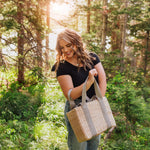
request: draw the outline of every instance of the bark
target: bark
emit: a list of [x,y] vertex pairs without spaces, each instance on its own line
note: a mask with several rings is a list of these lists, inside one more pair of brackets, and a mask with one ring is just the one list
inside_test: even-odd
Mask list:
[[146,47],[145,52],[144,65],[144,75],[146,78],[147,73],[148,59],[148,55],[150,51],[149,42],[149,31],[147,31],[146,38]]
[[26,1],[26,5],[27,9],[26,8],[27,14],[31,13],[29,11],[29,9],[31,5],[31,1]]
[[90,14],[91,16],[90,9],[90,0],[88,0],[88,5],[87,18],[87,33],[90,33]]
[[102,51],[106,50],[105,49],[106,43],[106,39],[107,25],[107,19],[108,17],[107,12],[106,8],[107,10],[108,0],[103,0],[103,10],[104,8],[103,12],[102,21],[103,22],[102,27],[102,39],[101,41]]
[[37,32],[37,53],[36,51],[37,59],[37,66],[40,68],[42,68],[43,64],[42,59],[42,43],[41,34],[38,30]]
[[76,20],[75,18],[75,25],[76,23],[75,27],[78,32],[79,27],[78,29],[78,26],[79,22],[78,15],[75,16]]
[[[2,52],[2,48],[0,46],[0,66],[2,66],[6,67],[6,66],[3,56]],[[1,32],[0,34],[0,42],[1,40]]]
[[[111,35],[111,42],[112,48],[111,46],[112,51],[119,50],[121,49],[121,35],[119,29],[119,28],[115,30],[114,30]],[[118,22],[119,22],[119,21],[118,20]]]
[[[121,40],[122,38],[121,42],[122,40],[121,47],[121,63],[120,61],[121,65],[120,71],[123,72],[124,70],[124,56],[126,41],[126,35],[127,21],[127,14],[124,14],[122,20],[123,18],[122,27],[122,33],[121,31],[122,35],[122,36]],[[128,0],[125,0],[124,4],[125,2],[125,8],[127,8],[127,6]]]
[[49,36],[50,24],[50,2],[49,0],[46,7],[48,8],[46,8],[47,12],[47,21],[46,19],[48,30],[46,32],[46,45],[45,58],[46,65],[45,69],[48,70],[50,68],[49,61],[49,44],[50,44],[49,40]]
[[[41,31],[38,27],[37,29],[36,37],[37,41],[37,49],[36,53],[37,61],[37,65],[40,69],[41,68],[43,67],[42,54],[42,44]],[[39,24],[42,19],[41,15],[42,13],[41,9],[40,9],[42,6],[42,2],[41,4],[40,0],[38,0],[37,13],[38,13],[37,16],[39,18],[39,22],[38,22]]]
[[0,66],[3,66],[5,64],[4,61],[2,53],[2,49],[0,47]]
[[18,0],[17,13],[17,17],[18,23],[20,27],[18,31],[18,79],[17,79],[19,83],[24,83],[24,60],[23,56],[24,50],[24,31],[22,26],[23,22],[23,10],[22,12],[23,5],[23,1],[21,0],[19,2]]
[[[2,52],[2,48],[0,46],[0,66],[2,66],[6,67],[5,61],[4,60]],[[3,7],[3,3],[0,2],[0,8],[1,10],[4,6]],[[1,36],[2,34],[0,32],[0,44],[1,42]],[[0,27],[1,29],[1,25]]]

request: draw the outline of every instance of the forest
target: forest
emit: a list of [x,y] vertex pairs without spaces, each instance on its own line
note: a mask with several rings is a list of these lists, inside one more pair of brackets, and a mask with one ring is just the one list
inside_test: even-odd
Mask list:
[[150,0],[0,0],[0,150],[68,150],[67,145],[67,131],[64,118],[64,107],[66,99],[63,94],[61,89],[55,76],[55,72],[50,71],[55,61],[56,54],[55,47],[57,35],[63,28],[70,28],[80,33],[87,50],[94,52],[98,55],[105,70],[107,78],[107,89],[106,96],[110,104],[117,126],[107,138],[107,131],[101,134],[101,140],[99,146],[99,150],[150,150]]

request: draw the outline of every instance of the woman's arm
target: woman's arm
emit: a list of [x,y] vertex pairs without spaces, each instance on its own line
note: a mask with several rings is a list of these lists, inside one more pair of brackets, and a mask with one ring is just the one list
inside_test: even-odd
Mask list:
[[[82,95],[82,91],[83,85],[84,83],[79,86],[75,87],[73,85],[72,79],[70,75],[60,75],[62,76],[58,76],[57,79],[63,92],[64,96],[68,99],[68,92],[71,88],[72,89],[71,94],[72,95],[70,95],[73,100],[74,100],[81,96]],[[89,71],[89,74],[87,82],[86,89],[87,90],[90,88],[94,81],[94,76],[98,75],[97,74],[97,73],[96,69],[93,69]]]
[[106,75],[103,67],[100,61],[99,63],[94,66],[97,71],[98,75],[99,85],[101,92],[101,93],[104,98],[106,91],[106,85],[107,87],[106,80]]

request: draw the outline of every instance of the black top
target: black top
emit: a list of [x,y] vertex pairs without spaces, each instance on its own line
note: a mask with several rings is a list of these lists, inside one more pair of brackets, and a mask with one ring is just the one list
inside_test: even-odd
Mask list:
[[[72,64],[66,61],[64,61],[60,63],[58,69],[56,73],[56,77],[63,75],[70,75],[72,79],[74,87],[76,87],[80,85],[84,82],[85,82],[86,78],[88,77],[89,71],[90,70],[87,66],[87,68],[85,71],[84,67],[79,67],[79,70],[77,66],[75,66]],[[100,62],[100,60],[98,56],[94,53],[90,53],[91,56],[96,58],[93,61],[92,59],[93,63],[92,68],[94,68],[94,66]],[[92,85],[90,89],[87,92],[87,96],[91,98],[94,94],[95,96],[94,85]],[[55,69],[55,64],[52,68],[52,71],[56,70]],[[98,77],[96,77],[97,83],[98,81]]]

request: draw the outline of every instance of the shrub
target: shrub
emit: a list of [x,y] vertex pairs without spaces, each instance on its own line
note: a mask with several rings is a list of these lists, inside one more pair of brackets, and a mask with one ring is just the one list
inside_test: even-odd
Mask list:
[[107,96],[110,101],[114,103],[118,104],[117,111],[118,111],[125,114],[126,118],[130,121],[135,124],[137,122],[135,121],[142,122],[147,118],[143,117],[144,115],[145,117],[146,109],[146,103],[144,99],[143,95],[139,94],[140,88],[136,88],[135,82],[134,81],[126,80],[125,77],[120,74],[117,74],[110,82],[109,80],[107,91],[108,91]]
[[30,97],[21,93],[16,90],[14,91],[3,92],[2,97],[0,101],[0,113],[1,117],[7,120],[16,119],[29,119],[29,118],[34,116],[35,114],[34,107],[35,106],[31,105],[30,100],[29,102]]

